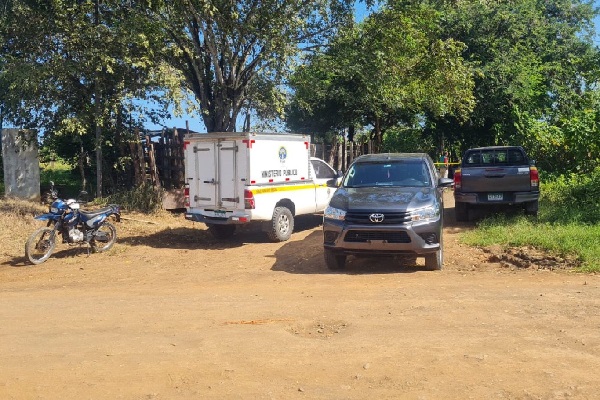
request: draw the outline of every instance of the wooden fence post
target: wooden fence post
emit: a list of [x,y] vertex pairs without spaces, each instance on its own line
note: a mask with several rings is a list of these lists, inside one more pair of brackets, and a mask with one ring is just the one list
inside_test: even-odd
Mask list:
[[161,187],[160,179],[158,175],[157,167],[156,162],[154,145],[151,140],[149,136],[146,136],[146,146],[148,154],[148,163],[151,180],[151,183],[157,188]]

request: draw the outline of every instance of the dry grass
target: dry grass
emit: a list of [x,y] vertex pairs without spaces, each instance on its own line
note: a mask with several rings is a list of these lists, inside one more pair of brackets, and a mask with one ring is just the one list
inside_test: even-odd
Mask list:
[[[0,199],[0,242],[3,246],[0,250],[0,264],[24,257],[24,248],[26,240],[33,231],[45,225],[44,221],[35,220],[34,216],[48,211],[48,206],[28,201],[9,199]],[[170,213],[165,210],[157,213],[147,214],[132,212],[124,212],[122,222],[116,225],[118,233],[118,240],[125,245],[129,245],[136,240],[123,240],[127,238],[157,235],[161,232],[175,231],[179,228],[189,228],[189,232],[197,232],[204,229],[202,224],[194,224],[184,219],[183,215]],[[98,207],[89,206],[85,209],[93,209]]]
[[24,257],[24,245],[29,235],[38,227],[43,226],[42,222],[33,219],[34,216],[47,211],[47,206],[32,202],[19,200],[7,199],[2,199],[0,202],[0,243],[2,243],[2,248],[0,252],[1,259],[20,257]]

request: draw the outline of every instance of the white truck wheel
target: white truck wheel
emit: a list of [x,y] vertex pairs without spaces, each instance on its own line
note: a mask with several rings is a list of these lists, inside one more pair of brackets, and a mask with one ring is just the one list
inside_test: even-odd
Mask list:
[[293,231],[294,225],[294,218],[291,212],[288,208],[284,207],[275,207],[272,218],[271,223],[267,232],[268,236],[271,241],[277,242],[281,242],[286,241],[290,238]]

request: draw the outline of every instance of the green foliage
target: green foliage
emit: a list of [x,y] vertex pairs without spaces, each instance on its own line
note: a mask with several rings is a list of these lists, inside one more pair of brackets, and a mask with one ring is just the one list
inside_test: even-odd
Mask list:
[[[526,0],[500,1],[387,0],[358,26],[353,23],[352,0],[181,1],[59,0],[4,0],[0,6],[0,104],[5,122],[24,128],[39,128],[44,133],[43,146],[87,173],[104,164],[111,166],[128,156],[123,146],[144,120],[145,110],[136,106],[132,98],[151,98],[159,107],[147,117],[157,123],[169,103],[193,92],[208,131],[233,131],[240,114],[274,121],[286,110],[288,126],[295,131],[331,135],[348,128],[372,131],[371,138],[383,143],[382,149],[410,147],[404,141],[419,135],[406,132],[420,130],[428,148],[443,141],[446,148],[463,150],[474,145],[523,144],[537,161],[543,173],[588,172],[598,166],[600,106],[597,89],[600,78],[600,49],[592,43],[593,21],[598,14],[590,1]],[[290,105],[284,109],[288,81],[292,89]],[[118,182],[118,175],[114,174],[97,183]]]
[[94,204],[102,205],[111,204],[119,204],[124,210],[136,211],[144,213],[154,213],[162,210],[162,201],[164,191],[148,184],[144,184],[130,190],[122,191],[106,197],[94,200]]
[[543,185],[541,194],[542,194],[541,200],[545,207],[540,210],[540,218],[544,221],[555,223],[565,223],[600,224],[600,167],[598,167],[590,173],[572,174],[561,176]]
[[589,173],[600,165],[600,93],[596,90],[588,90],[580,100],[580,108],[574,109],[567,114],[556,115],[553,121],[539,119],[526,112],[515,112],[515,122],[518,133],[515,141],[524,145],[529,151],[530,156],[537,160],[537,164],[542,171],[546,171],[556,175],[574,173]]
[[[94,155],[101,171],[104,160],[110,165],[117,156],[111,146],[122,144],[127,135],[140,125],[135,117],[143,110],[135,106],[131,98],[140,97],[157,87],[168,88],[168,83],[156,62],[150,43],[157,41],[157,35],[151,30],[139,30],[147,26],[139,24],[139,15],[133,11],[131,2],[122,2],[117,0],[65,1],[13,0],[3,13],[0,28],[0,90],[0,103],[5,106],[5,119],[15,126],[39,129],[43,134],[42,145],[72,164],[85,163]],[[101,188],[104,180],[95,183]]]
[[[0,28],[0,36],[6,45],[1,50],[6,64],[4,78],[9,83],[7,116],[17,125],[33,125],[53,131],[63,131],[80,135],[90,132],[96,123],[104,126],[125,96],[144,93],[150,86],[149,69],[153,64],[147,36],[132,30],[131,24],[135,24],[130,8],[117,1],[86,1],[82,2],[60,1],[51,2],[15,0],[5,22]],[[101,103],[102,115],[94,115],[94,105]]]
[[308,64],[298,69],[290,81],[294,92],[287,116],[287,123],[294,131],[300,126],[312,126],[321,134],[353,125],[373,127],[376,140],[381,144],[382,132],[396,126],[415,127],[425,114],[440,116],[452,115],[459,119],[465,119],[474,105],[472,93],[473,83],[471,73],[461,58],[464,47],[461,43],[451,38],[443,38],[438,26],[443,15],[426,3],[391,1],[357,26],[351,26],[339,34],[327,50],[310,58]]
[[42,163],[40,166],[40,183],[42,191],[48,190],[50,186],[50,181],[54,182],[55,186],[58,191],[60,197],[67,198],[75,198],[81,189],[81,183],[79,178],[73,169],[70,165],[61,161],[54,162]]
[[[156,188],[149,184],[145,184],[129,190],[123,190],[108,196],[94,199],[87,204],[100,206],[112,203],[121,205],[124,209],[136,211],[144,213],[152,213],[162,210],[162,200],[164,191]],[[50,187],[50,181],[53,181],[60,197],[65,198],[77,198],[81,188],[81,183],[76,172],[71,165],[62,161],[55,161],[41,164],[40,175],[41,185],[44,190]]]
[[[590,104],[587,98],[589,90],[598,82],[598,50],[591,39],[593,20],[597,13],[590,2],[584,0],[558,1],[516,0],[512,1],[450,2],[440,1],[439,5],[445,15],[442,28],[446,35],[464,43],[467,47],[463,55],[475,74],[475,90],[476,105],[466,124],[451,118],[433,118],[430,125],[449,142],[461,143],[462,151],[477,145],[510,144],[525,144],[533,151],[553,141],[561,143],[561,136],[584,128],[584,132],[597,132],[597,128],[590,124],[590,115],[575,115]],[[546,164],[541,149],[535,157],[544,163],[543,168],[548,169],[564,167],[564,160],[550,158]],[[568,147],[575,143],[565,137]],[[539,137],[529,137],[537,133]],[[553,151],[563,152],[560,148]]]
[[386,131],[384,135],[382,149],[383,152],[421,152],[428,153],[431,155],[435,154],[436,146],[431,137],[426,136],[421,129],[414,129],[398,127],[393,127]]

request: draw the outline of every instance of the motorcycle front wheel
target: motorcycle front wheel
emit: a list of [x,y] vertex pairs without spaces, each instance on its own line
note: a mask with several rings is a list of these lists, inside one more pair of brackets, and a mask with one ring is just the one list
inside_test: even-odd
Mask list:
[[56,245],[55,236],[53,233],[53,229],[47,227],[43,227],[31,234],[26,243],[25,248],[25,255],[30,262],[35,265],[43,263],[50,257],[54,250]]
[[104,222],[96,231],[90,243],[93,252],[96,253],[103,252],[109,250],[114,244],[117,238],[117,234],[116,229],[112,224],[108,222]]

